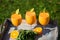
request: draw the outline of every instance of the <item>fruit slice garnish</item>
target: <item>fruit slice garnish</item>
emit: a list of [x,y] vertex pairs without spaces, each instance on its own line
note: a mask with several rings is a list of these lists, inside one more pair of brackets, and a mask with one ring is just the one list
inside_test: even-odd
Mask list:
[[32,30],[38,34],[42,34],[42,30],[44,30],[40,27],[37,27]]
[[13,30],[10,34],[10,38],[12,38],[13,39],[18,37],[19,33],[17,30]]

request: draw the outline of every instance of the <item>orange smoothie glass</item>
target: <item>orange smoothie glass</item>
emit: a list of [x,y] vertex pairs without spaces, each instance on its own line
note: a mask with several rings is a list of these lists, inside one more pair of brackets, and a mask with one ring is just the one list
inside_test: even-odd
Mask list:
[[50,19],[49,13],[44,11],[42,12],[40,12],[39,17],[39,23],[44,26],[48,24]]
[[17,26],[21,24],[22,20],[21,14],[17,14],[19,13],[19,9],[17,9],[15,14],[12,14],[11,17],[11,21],[13,25],[17,27]]
[[34,8],[30,10],[32,11],[27,11],[26,14],[25,18],[27,23],[27,24],[31,25],[35,23],[36,21],[36,15],[34,11],[33,12],[34,9]]

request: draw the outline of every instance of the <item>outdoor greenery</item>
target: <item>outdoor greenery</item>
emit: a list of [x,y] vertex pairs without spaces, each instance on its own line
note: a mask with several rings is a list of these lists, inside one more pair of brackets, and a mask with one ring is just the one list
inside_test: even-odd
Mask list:
[[45,7],[48,12],[49,10],[50,15],[51,13],[51,17],[53,20],[56,15],[56,6],[57,0],[47,1],[49,0],[0,0],[0,23],[5,21],[4,20],[4,19],[9,18],[10,18],[11,13],[17,9],[18,7],[20,10],[20,14],[21,12],[23,19],[25,15],[25,12],[31,9],[32,8],[34,8],[38,19],[39,12],[43,10]]
[[23,19],[25,16],[26,11],[31,10],[29,9],[34,8],[37,16],[37,20],[38,18],[39,12],[43,10],[45,7],[46,9],[50,14],[52,20],[57,19],[58,23],[58,27],[60,28],[60,17],[59,19],[60,15],[60,0],[0,0],[0,24],[2,24],[6,18],[10,18],[10,17],[12,13],[13,12],[17,9],[19,8],[20,10],[20,14],[21,12]]

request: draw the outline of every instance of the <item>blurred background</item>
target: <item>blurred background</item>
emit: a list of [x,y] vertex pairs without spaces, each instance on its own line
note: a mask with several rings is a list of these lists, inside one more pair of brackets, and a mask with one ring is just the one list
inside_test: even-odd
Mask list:
[[[19,8],[20,10],[20,12],[23,18],[25,18],[25,15],[26,11],[31,10],[29,9],[34,8],[35,10],[34,11],[36,12],[37,20],[38,18],[39,12],[43,10],[45,7],[46,9],[50,14],[51,19],[54,20],[56,19],[58,24],[59,35],[57,36],[60,36],[60,0],[0,0],[0,24],[3,24],[5,19],[7,18],[11,18],[10,17],[12,13],[13,12],[17,9]],[[58,40],[59,40],[60,37],[58,37]]]

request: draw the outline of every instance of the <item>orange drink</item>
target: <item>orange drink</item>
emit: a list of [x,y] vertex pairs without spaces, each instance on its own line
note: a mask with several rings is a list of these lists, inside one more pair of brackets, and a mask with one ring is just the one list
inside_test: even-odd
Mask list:
[[21,14],[18,14],[19,10],[20,9],[17,9],[15,14],[12,14],[11,17],[11,21],[14,26],[19,26],[17,25],[21,24],[22,20]]
[[33,11],[27,11],[26,14],[25,18],[27,23],[31,25],[35,23],[36,19],[36,15],[34,11],[33,12],[34,9],[31,10]]
[[42,25],[47,25],[49,23],[50,17],[48,12],[40,12],[39,17],[39,23]]

